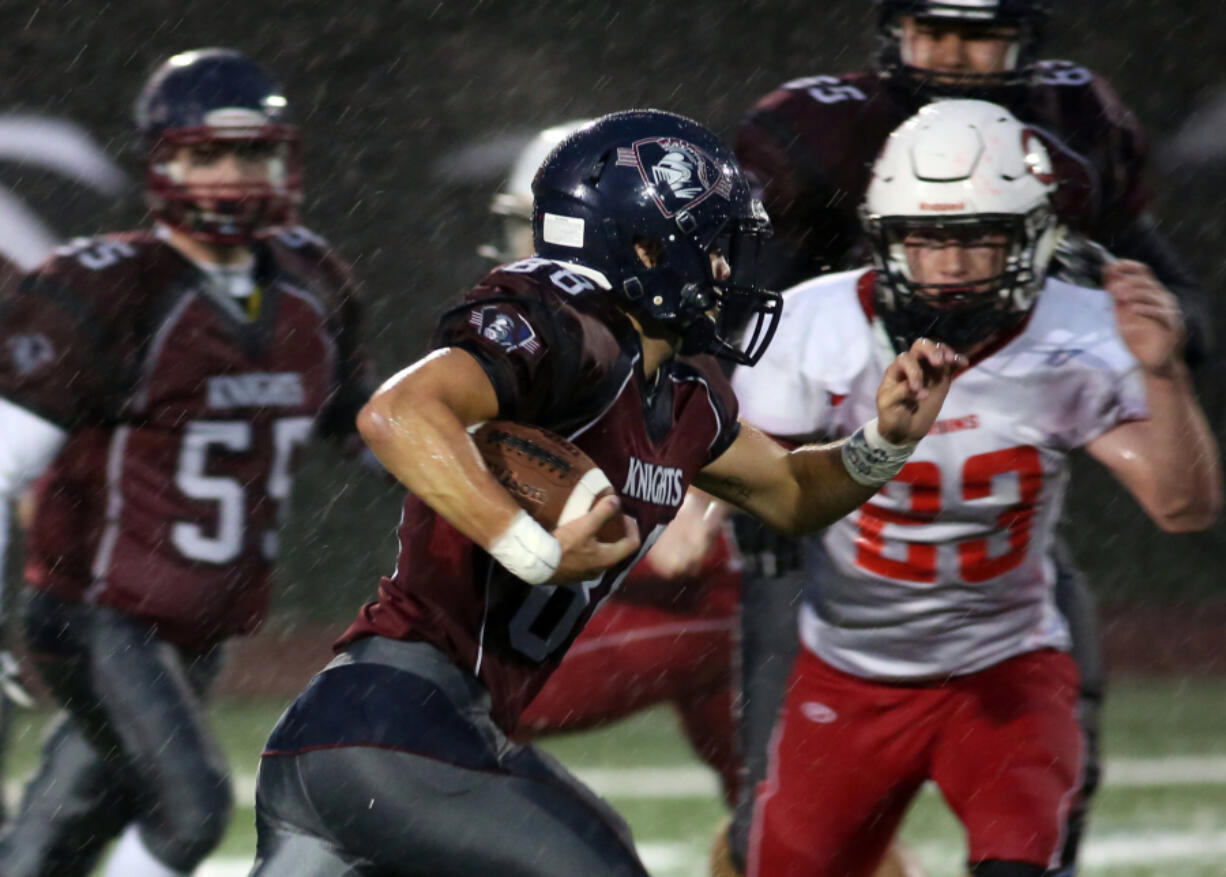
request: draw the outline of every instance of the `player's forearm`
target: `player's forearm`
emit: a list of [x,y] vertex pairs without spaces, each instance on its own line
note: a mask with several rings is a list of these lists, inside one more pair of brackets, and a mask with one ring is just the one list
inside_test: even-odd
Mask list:
[[843,442],[825,445],[808,445],[786,452],[772,444],[761,449],[764,456],[772,450],[780,456],[778,477],[763,477],[751,467],[739,471],[705,470],[695,481],[695,485],[758,518],[773,528],[789,535],[800,535],[822,529],[862,505],[879,488],[862,486],[850,477],[841,452]]
[[879,490],[879,486],[867,486],[856,482],[850,475],[841,453],[844,441],[826,445],[806,445],[791,451],[787,458],[799,488],[790,528],[784,531],[798,535],[823,529],[863,505]]
[[1219,450],[1204,414],[1197,401],[1186,366],[1177,362],[1167,373],[1147,375],[1146,388],[1150,417],[1144,425],[1144,457],[1148,471],[1143,504],[1159,526],[1170,531],[1197,531],[1210,527],[1219,513],[1222,501],[1222,479]]
[[395,379],[374,395],[361,412],[356,423],[364,440],[388,472],[467,537],[486,549],[507,529],[520,510],[485,467],[462,421],[452,407],[434,392],[428,379],[416,386],[411,374],[399,381]]

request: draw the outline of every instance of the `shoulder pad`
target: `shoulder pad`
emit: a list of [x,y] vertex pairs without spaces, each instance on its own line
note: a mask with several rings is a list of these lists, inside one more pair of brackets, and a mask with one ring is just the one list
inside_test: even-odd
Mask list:
[[166,246],[163,242],[150,235],[141,233],[120,233],[74,238],[65,244],[55,248],[39,270],[41,274],[52,270],[60,273],[87,272],[104,272],[120,266],[134,267],[148,251]]
[[878,89],[875,75],[863,73],[848,73],[837,75],[826,74],[803,77],[784,83],[780,90],[795,92],[802,92],[811,100],[825,105],[868,100]]
[[121,311],[139,312],[146,300],[164,286],[159,280],[172,278],[185,269],[182,259],[169,245],[149,232],[134,232],[75,239],[55,249],[44,263],[24,278],[22,289],[54,288],[80,302],[91,301],[100,313],[115,314]]
[[279,244],[290,250],[308,252],[312,251],[321,252],[330,252],[332,248],[330,243],[326,239],[303,226],[294,226],[268,230],[259,237],[271,243]]
[[269,230],[258,238],[269,246],[281,269],[292,275],[296,272],[303,272],[302,282],[310,288],[318,288],[330,295],[342,289],[348,294],[353,294],[358,284],[352,266],[336,252],[327,240],[302,226]]
[[1048,60],[1036,64],[1036,87],[1049,91],[1057,99],[1072,122],[1081,123],[1101,118],[1114,128],[1123,129],[1136,138],[1143,138],[1141,126],[1128,106],[1121,100],[1107,79],[1084,67],[1070,61]]
[[518,291],[526,286],[569,296],[577,296],[601,291],[601,286],[593,279],[558,261],[537,257],[531,257],[496,266],[481,283],[482,286],[503,286]]
[[1119,334],[1112,296],[1104,290],[1077,286],[1049,277],[1040,295],[1031,318],[1024,331],[1024,336],[1029,339],[1023,354],[1001,363],[997,367],[1001,373],[1023,375],[1038,362],[1076,369],[1124,374],[1135,368],[1135,361]]
[[860,302],[861,285],[875,283],[875,274],[870,268],[851,271],[823,275],[801,284],[785,292],[783,321],[771,346],[782,340],[783,344],[778,353],[794,358],[799,367],[841,392],[846,392],[852,381],[872,360],[873,336],[870,321]]
[[847,109],[860,106],[877,95],[880,83],[877,75],[869,73],[847,73],[838,75],[825,74],[802,77],[786,82],[759,100],[752,109],[750,115],[760,111],[770,111],[785,105],[791,105],[811,111],[816,108]]
[[1060,60],[1051,59],[1038,61],[1035,66],[1035,76],[1038,84],[1047,86],[1070,87],[1086,86],[1092,83],[1097,77],[1088,69],[1068,60]]

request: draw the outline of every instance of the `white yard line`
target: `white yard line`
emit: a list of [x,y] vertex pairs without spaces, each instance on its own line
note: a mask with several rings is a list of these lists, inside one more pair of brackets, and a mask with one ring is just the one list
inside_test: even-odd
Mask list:
[[[1090,834],[1081,856],[1085,874],[1110,874],[1112,869],[1123,866],[1226,858],[1226,832]],[[622,800],[711,798],[719,794],[714,774],[698,766],[650,768],[594,768],[577,770],[578,776],[601,795]],[[1106,766],[1107,786],[1117,788],[1140,788],[1169,785],[1226,785],[1226,756],[1199,757],[1185,756],[1153,759],[1110,759]],[[642,844],[639,849],[650,871],[660,877],[688,877],[693,871],[694,845],[682,842]],[[215,858],[201,867],[196,877],[247,877],[252,862],[236,858]],[[953,844],[923,844],[917,851],[935,875],[959,857],[962,851]],[[254,800],[254,775],[236,776],[236,793],[240,802]]]
[[1152,759],[1120,759],[1108,760],[1105,765],[1105,785],[1110,787],[1131,788],[1170,785],[1215,785],[1226,784],[1226,757],[1220,756],[1200,757],[1196,755]]
[[[657,799],[710,797],[718,794],[717,780],[712,772],[698,766],[651,768],[579,768],[575,771],[578,777],[602,796],[626,799]],[[1149,759],[1110,759],[1105,766],[1105,786],[1111,788],[1139,788],[1170,785],[1226,785],[1226,756],[1195,757],[1194,756]]]
[[[1164,863],[1201,860],[1220,861],[1226,851],[1226,832],[1187,832],[1096,834],[1092,830],[1080,853],[1080,873],[1110,875],[1120,868],[1134,866],[1152,866]],[[915,846],[914,851],[929,873],[935,875],[948,875],[963,854],[963,849],[953,842],[923,842]]]
[[[1202,859],[1220,858],[1226,854],[1226,832],[1212,833],[1166,833],[1093,836],[1087,840],[1081,859],[1085,873],[1110,873],[1110,869],[1129,866]],[[644,862],[652,873],[664,877],[690,873],[693,868],[694,846],[683,842],[641,844],[639,850]],[[196,877],[246,877],[251,867],[250,860],[229,857],[210,859],[196,873]],[[943,873],[961,852],[953,846],[945,844],[924,844],[918,852],[935,873]]]
[[[578,768],[575,772],[582,781],[603,797],[626,800],[648,800],[709,798],[719,795],[718,783],[713,772],[699,766],[688,766],[616,768]],[[1154,759],[1108,759],[1105,768],[1105,786],[1109,788],[1141,788],[1161,786],[1226,785],[1226,756],[1182,756]],[[253,773],[240,773],[234,777],[236,798],[239,803],[249,805],[254,801],[255,777]],[[22,781],[10,781],[4,787],[8,801],[18,800]]]
[[1226,832],[1208,833],[1165,833],[1091,836],[1081,857],[1083,864],[1089,869],[1116,867],[1137,863],[1207,858],[1213,857],[1219,859],[1226,853]]
[[[691,845],[683,843],[652,843],[638,845],[639,853],[644,863],[652,873],[665,877],[688,872],[681,870],[693,865],[694,851]],[[247,877],[252,864],[250,860],[231,857],[216,857],[201,865],[195,873],[195,877]]]

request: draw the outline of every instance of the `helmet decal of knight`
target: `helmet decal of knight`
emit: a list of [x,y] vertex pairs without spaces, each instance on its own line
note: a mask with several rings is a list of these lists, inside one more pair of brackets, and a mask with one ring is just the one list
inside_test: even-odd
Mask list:
[[[770,234],[770,223],[728,147],[706,128],[682,116],[656,110],[633,110],[606,115],[578,129],[554,148],[533,178],[535,252],[542,257],[581,264],[600,275],[623,301],[650,319],[676,328],[682,335],[682,354],[710,353],[735,362],[751,363],[761,356],[773,333],[782,305],[778,295],[759,286],[756,275],[758,245]],[[738,343],[729,325],[732,313],[752,321],[743,341]],[[712,254],[723,255],[732,271],[727,279],[714,277]],[[649,266],[636,255],[636,245],[654,247],[657,256]],[[642,211],[642,203],[654,201],[657,211]]]

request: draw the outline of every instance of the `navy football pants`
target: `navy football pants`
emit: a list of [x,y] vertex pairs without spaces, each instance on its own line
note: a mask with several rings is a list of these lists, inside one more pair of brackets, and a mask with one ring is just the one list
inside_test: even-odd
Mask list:
[[0,874],[10,877],[76,877],[90,873],[107,843],[136,820],[146,847],[171,869],[190,872],[216,847],[229,822],[232,800],[225,760],[206,723],[201,700],[220,666],[220,648],[203,655],[187,654],[157,637],[149,625],[104,608],[66,602],[34,591],[26,610],[27,640],[41,675],[65,711],[45,740],[40,768],[25,790],[20,807],[0,837]]
[[373,637],[353,644],[313,680],[276,725],[261,763],[257,787],[258,856],[252,877],[470,877],[475,874],[508,877],[647,877],[623,820],[551,758],[532,747],[510,743],[490,718],[489,696],[479,682],[431,646]]

